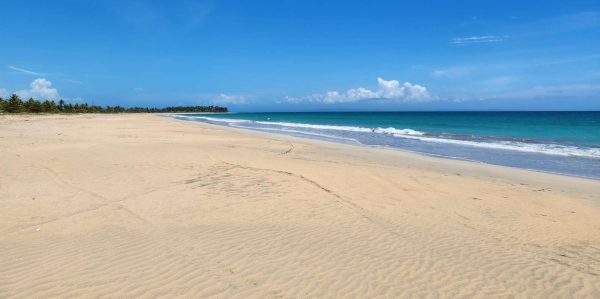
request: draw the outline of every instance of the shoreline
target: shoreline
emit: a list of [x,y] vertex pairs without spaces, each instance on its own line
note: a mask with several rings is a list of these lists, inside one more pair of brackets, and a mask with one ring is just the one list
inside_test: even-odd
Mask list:
[[452,297],[599,297],[600,289],[600,181],[429,156],[403,151],[356,146],[202,123],[185,122],[157,115],[101,115],[0,116],[0,182],[0,297],[49,297],[72,296],[101,297],[230,297],[247,298],[288,297],[422,297],[441,295]]
[[[268,132],[263,130],[257,129],[241,128],[233,126],[218,124],[214,124],[201,121],[177,119],[172,115],[160,115],[161,117],[170,118],[178,121],[189,122],[213,127],[230,129],[237,132],[243,133],[252,133],[258,136],[265,136],[269,138],[275,138],[280,137],[284,139],[289,138],[294,139],[298,142],[303,142],[320,144],[321,143],[332,145],[339,145],[358,148],[396,152],[425,158],[429,158],[443,161],[446,160],[483,166],[485,168],[489,167],[490,171],[482,172],[485,173],[493,172],[494,169],[504,173],[504,170],[513,170],[519,172],[525,172],[520,175],[525,177],[528,172],[537,174],[577,179],[594,183],[600,183],[600,179],[592,177],[581,176],[569,174],[517,167],[494,164],[481,161],[467,159],[463,158],[432,154],[393,147],[370,145],[358,142],[354,143],[346,143],[294,135],[276,132]],[[600,203],[600,196],[598,200]]]
[[422,130],[416,131],[409,129],[398,129],[405,127],[373,128],[361,124],[323,125],[318,121],[312,122],[297,120],[265,120],[252,114],[242,118],[199,117],[190,117],[185,115],[171,114],[167,116],[181,120],[196,121],[225,126],[293,136],[315,140],[322,140],[339,143],[366,146],[376,148],[386,148],[436,157],[475,162],[524,169],[533,171],[600,180],[600,170],[597,150],[593,147],[588,147],[548,142],[507,144],[490,141],[478,142],[441,137],[413,136],[415,134],[426,134]]

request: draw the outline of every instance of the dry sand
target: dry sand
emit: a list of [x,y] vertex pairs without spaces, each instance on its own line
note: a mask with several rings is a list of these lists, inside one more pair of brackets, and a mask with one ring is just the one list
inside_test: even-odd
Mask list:
[[413,297],[600,297],[600,182],[489,165],[440,159],[396,151],[341,145],[175,120],[154,115],[79,115],[75,116],[0,116],[0,298],[15,297],[235,297],[334,298]]

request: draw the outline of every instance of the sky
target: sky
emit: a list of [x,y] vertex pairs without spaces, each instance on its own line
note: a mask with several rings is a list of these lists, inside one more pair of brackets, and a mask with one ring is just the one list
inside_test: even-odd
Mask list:
[[26,98],[50,99],[104,105],[160,107],[170,105],[223,105],[234,111],[289,111],[540,110],[600,110],[600,1],[486,1],[312,1],[177,1],[135,0],[125,1],[57,0],[51,1],[1,0],[0,8],[0,97],[15,93]]

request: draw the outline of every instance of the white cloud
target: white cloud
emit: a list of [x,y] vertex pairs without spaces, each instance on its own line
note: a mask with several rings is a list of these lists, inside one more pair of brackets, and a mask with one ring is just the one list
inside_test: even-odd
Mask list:
[[6,89],[2,88],[0,88],[0,97],[8,97],[9,95],[8,91]]
[[432,76],[440,78],[453,78],[462,77],[468,75],[473,72],[475,68],[470,66],[457,66],[459,67],[454,67],[436,70],[431,73]]
[[213,104],[244,104],[246,103],[246,99],[244,96],[240,95],[235,95],[219,94],[216,98],[212,100]]
[[600,91],[600,84],[581,83],[577,84],[560,85],[550,86],[535,86],[529,89],[509,92],[503,95],[504,97],[523,98],[527,98],[558,97],[596,96]]
[[489,79],[483,82],[487,85],[487,86],[495,88],[506,88],[511,84],[517,80],[518,79],[512,76],[499,76],[501,77],[496,77]]
[[527,87],[516,89],[504,88],[504,90],[488,90],[475,93],[466,93],[446,96],[445,99],[460,102],[476,100],[496,100],[519,99],[536,99],[563,98],[570,101],[575,98],[585,98],[589,99],[594,97],[600,93],[600,84],[596,83],[577,83],[579,84],[556,85],[540,85]]
[[424,101],[430,99],[427,89],[423,86],[406,82],[402,84],[396,80],[385,80],[381,78],[377,78],[378,86],[378,90],[372,90],[362,87],[350,89],[344,92],[334,91],[329,91],[323,94],[315,94],[302,98],[286,97],[286,103],[297,103],[305,101],[314,102],[320,102],[329,104],[336,103],[347,103],[370,99],[375,100],[388,100],[411,101],[415,102]]
[[30,85],[30,89],[17,91],[16,94],[25,99],[29,98],[33,98],[41,100],[51,99],[52,100],[59,98],[58,90],[52,87],[52,83],[48,80],[44,78],[38,78],[33,81]]
[[423,101],[429,99],[430,97],[425,87],[417,84],[410,84],[410,82],[404,82],[403,86],[405,90],[405,98],[412,101]]
[[453,38],[451,41],[452,44],[463,45],[463,44],[482,43],[492,43],[505,41],[504,40],[505,37],[503,37],[492,35],[487,35],[485,36],[479,36],[461,37]]
[[21,72],[27,74],[38,76],[44,76],[43,74],[36,72],[32,71],[17,67],[9,65],[7,67],[10,69]]
[[283,100],[281,100],[277,101],[278,104],[285,103],[296,104],[300,103],[304,101],[304,99],[296,97],[286,96],[285,96]]

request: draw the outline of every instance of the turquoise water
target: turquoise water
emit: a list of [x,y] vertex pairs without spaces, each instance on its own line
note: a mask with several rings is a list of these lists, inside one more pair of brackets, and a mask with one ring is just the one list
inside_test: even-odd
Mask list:
[[600,112],[345,112],[343,113],[243,113],[178,115],[177,118],[200,121],[231,126],[348,143],[395,148],[419,152],[426,154],[469,160],[501,165],[594,178],[600,178]]

